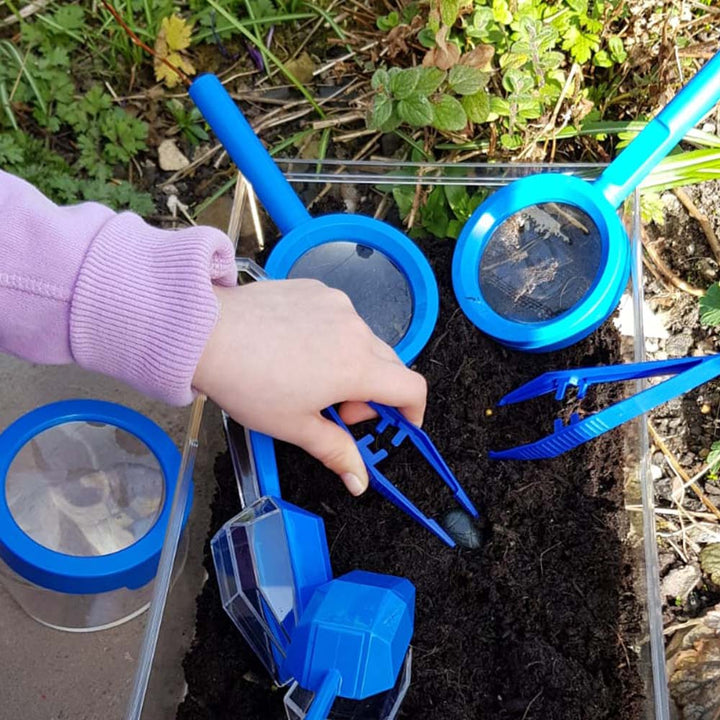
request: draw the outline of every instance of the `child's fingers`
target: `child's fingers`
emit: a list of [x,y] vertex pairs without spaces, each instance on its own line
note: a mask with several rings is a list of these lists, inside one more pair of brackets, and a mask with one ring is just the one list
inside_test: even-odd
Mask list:
[[293,441],[323,463],[326,467],[340,476],[349,491],[354,495],[361,495],[368,487],[368,478],[366,468],[353,439],[344,429],[334,423],[319,416],[312,416],[304,422],[302,436]]
[[424,377],[401,364],[390,361],[381,361],[368,373],[361,391],[364,397],[375,402],[396,407],[404,414],[406,418],[419,427],[422,425],[425,410],[427,394],[427,384]]
[[365,402],[349,401],[341,404],[339,409],[339,413],[342,419],[347,425],[351,425],[371,419],[378,415]]

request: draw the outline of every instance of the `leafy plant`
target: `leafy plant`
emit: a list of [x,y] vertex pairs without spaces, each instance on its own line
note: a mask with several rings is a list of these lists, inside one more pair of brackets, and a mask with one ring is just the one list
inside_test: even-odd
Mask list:
[[[429,234],[441,239],[451,238],[456,239],[472,213],[487,196],[486,189],[478,189],[469,194],[467,187],[461,184],[448,183],[434,186],[418,209],[417,224],[410,232],[411,236],[418,237]],[[392,193],[403,221],[410,214],[415,200],[415,185],[397,185],[392,188]]]
[[708,289],[705,295],[699,300],[700,312],[700,319],[702,324],[710,326],[716,326],[720,325],[720,283],[713,283]]
[[[415,128],[432,127],[443,132],[472,134],[473,126],[493,122],[501,125],[500,142],[505,149],[513,150],[525,145],[529,124],[547,117],[560,98],[567,81],[567,71],[572,64],[608,67],[627,59],[621,37],[605,33],[605,22],[618,5],[618,0],[516,0],[431,0],[425,25],[414,34],[419,43],[428,48],[420,67],[397,70],[378,69],[373,77],[373,86],[377,91],[370,119],[370,127],[389,131],[405,125]],[[411,33],[410,21],[395,12],[377,20],[379,28],[391,30],[404,24]]]
[[176,14],[163,18],[156,40],[154,49],[157,55],[154,60],[155,77],[158,81],[162,82],[169,88],[173,88],[180,82],[180,78],[163,60],[188,75],[192,75],[197,72],[184,51],[190,46],[193,25]]
[[209,139],[209,135],[205,129],[204,122],[202,115],[197,106],[192,106],[189,111],[185,107],[179,100],[173,99],[167,103],[167,107],[179,128],[185,137],[192,145],[196,145],[201,141],[205,141]]

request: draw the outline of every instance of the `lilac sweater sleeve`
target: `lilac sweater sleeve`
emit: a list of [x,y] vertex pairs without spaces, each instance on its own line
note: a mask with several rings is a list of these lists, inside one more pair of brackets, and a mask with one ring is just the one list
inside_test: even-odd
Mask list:
[[235,285],[236,277],[233,245],[221,231],[205,227],[171,231],[154,229],[133,213],[118,214],[99,204],[89,203],[68,207],[56,206],[26,182],[0,170],[0,350],[36,363],[55,364],[75,362],[86,368],[114,376],[146,394],[179,405],[192,401],[192,376],[219,311],[212,284]]

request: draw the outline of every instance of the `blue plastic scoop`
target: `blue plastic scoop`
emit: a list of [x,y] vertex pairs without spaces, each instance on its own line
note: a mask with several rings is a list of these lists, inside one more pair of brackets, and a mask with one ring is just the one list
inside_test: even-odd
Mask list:
[[509,347],[534,352],[553,350],[571,345],[597,328],[615,308],[629,278],[629,242],[616,210],[684,136],[720,99],[720,53],[713,57],[592,184],[574,176],[547,173],[525,177],[495,192],[475,211],[462,230],[454,253],[452,270],[454,290],[462,310],[476,326]]

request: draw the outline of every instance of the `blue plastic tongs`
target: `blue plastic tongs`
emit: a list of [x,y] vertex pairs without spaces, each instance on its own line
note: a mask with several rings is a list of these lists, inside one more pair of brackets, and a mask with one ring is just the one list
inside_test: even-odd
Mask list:
[[[378,414],[379,421],[375,429],[376,435],[371,433],[355,441],[367,468],[371,487],[381,494],[416,521],[453,548],[455,543],[445,530],[435,521],[424,514],[377,468],[377,464],[389,456],[385,448],[374,452],[370,446],[390,427],[398,428],[390,443],[395,447],[399,447],[407,437],[452,491],[456,500],[466,512],[477,518],[479,513],[427,434],[404,417],[397,409],[369,401],[368,405]],[[350,430],[333,407],[324,411],[329,418],[352,435]]]
[[569,424],[565,425],[561,419],[556,419],[553,433],[535,442],[500,451],[490,451],[489,456],[494,459],[521,459],[525,460],[555,457],[624,423],[674,398],[707,382],[720,375],[720,354],[711,356],[633,363],[624,365],[582,368],[544,373],[508,394],[499,401],[500,406],[512,404],[553,392],[557,400],[563,400],[568,387],[576,387],[579,400],[584,397],[589,387],[596,384],[670,375],[674,376],[581,420],[576,412],[571,416]]

